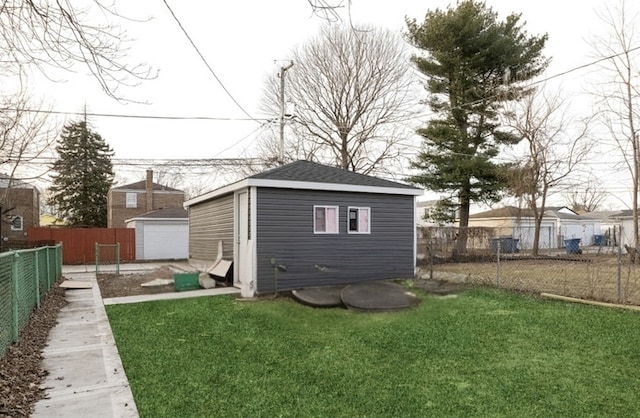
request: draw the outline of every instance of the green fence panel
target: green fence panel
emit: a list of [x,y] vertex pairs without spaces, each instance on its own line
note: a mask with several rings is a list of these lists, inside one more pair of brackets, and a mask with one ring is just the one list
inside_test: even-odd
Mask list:
[[17,265],[17,271],[18,277],[13,279],[17,281],[18,329],[22,329],[27,324],[32,311],[37,304],[36,297],[35,270],[33,253],[16,252],[14,261]]
[[37,279],[39,290],[40,297],[45,294],[49,290],[51,286],[48,279],[49,272],[47,268],[47,250],[48,249],[44,248],[37,251],[36,256],[37,266]]
[[12,270],[11,256],[0,256],[0,353],[4,353],[9,344],[13,341],[13,324],[12,315],[13,309],[11,291],[12,279],[11,268]]
[[27,324],[34,309],[39,306],[42,299],[62,274],[62,249],[60,245],[53,247],[45,247],[36,249],[15,251],[0,254],[0,355],[4,355],[8,346],[18,339],[19,333]]

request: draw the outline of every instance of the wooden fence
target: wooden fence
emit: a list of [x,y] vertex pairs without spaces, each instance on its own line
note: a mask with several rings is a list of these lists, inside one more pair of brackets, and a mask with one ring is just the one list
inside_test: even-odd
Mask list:
[[[28,243],[37,242],[62,243],[63,253],[63,264],[93,264],[95,260],[95,244],[120,244],[120,262],[131,262],[136,260],[135,249],[135,229],[131,228],[64,228],[32,227],[27,230]],[[115,262],[115,253],[100,254],[101,262]]]

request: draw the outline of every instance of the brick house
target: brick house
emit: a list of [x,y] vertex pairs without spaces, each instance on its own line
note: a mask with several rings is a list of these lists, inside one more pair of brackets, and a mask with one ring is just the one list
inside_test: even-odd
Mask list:
[[40,192],[36,187],[6,175],[0,175],[0,208],[1,212],[0,223],[0,236],[3,242],[11,245],[15,244],[26,243],[27,228],[35,226],[39,226],[39,206]]
[[183,208],[184,198],[184,192],[176,189],[158,184],[153,182],[153,170],[147,170],[145,180],[113,188],[108,192],[108,222],[107,226],[110,228],[122,228],[126,227],[126,220],[131,219],[151,211],[168,208]]

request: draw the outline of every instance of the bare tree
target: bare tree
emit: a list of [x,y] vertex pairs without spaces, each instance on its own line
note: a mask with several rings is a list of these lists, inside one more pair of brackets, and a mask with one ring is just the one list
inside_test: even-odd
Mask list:
[[[40,178],[48,171],[48,167],[42,164],[43,158],[52,157],[56,138],[56,134],[52,128],[47,111],[40,102],[36,102],[24,88],[19,91],[0,98],[1,105],[6,109],[0,112],[0,171],[12,178],[19,177],[26,180],[25,174],[29,172],[29,178],[34,179]],[[33,112],[26,110],[34,107],[42,108],[42,112]]]
[[607,197],[607,193],[602,188],[600,184],[595,180],[586,182],[578,188],[572,191],[566,195],[566,200],[571,209],[577,212],[593,212],[599,209],[600,205],[604,202]]
[[[409,123],[413,101],[413,79],[405,49],[398,36],[388,31],[371,28],[355,31],[347,26],[327,25],[322,28],[318,36],[293,51],[291,60],[295,65],[282,75],[286,77],[284,100],[293,107],[292,115],[287,121],[286,160],[305,159],[331,164],[365,174],[375,172],[400,160],[413,133]],[[279,114],[283,104],[280,80],[273,76],[267,83],[263,105],[265,111],[275,116]],[[269,144],[263,145],[264,158],[275,160],[276,136],[265,139]]]
[[576,174],[576,170],[589,154],[591,143],[587,141],[588,121],[576,122],[566,114],[564,101],[560,99],[559,95],[549,96],[542,89],[537,91],[518,102],[511,103],[504,115],[504,124],[516,135],[522,138],[525,147],[524,156],[508,169],[507,180],[511,194],[524,200],[534,215],[534,230],[533,253],[538,255],[541,222],[546,208],[547,199],[554,189],[571,185],[571,176]]
[[638,37],[636,31],[639,15],[631,13],[626,2],[622,0],[617,6],[606,6],[597,14],[607,28],[607,34],[592,37],[591,43],[596,55],[602,59],[602,71],[598,73],[606,81],[594,87],[594,93],[599,99],[599,108],[597,113],[609,132],[622,156],[624,166],[630,175],[632,182],[632,208],[634,229],[633,234],[634,247],[640,245],[640,239],[638,203],[638,195],[640,191],[640,135],[639,131],[640,121],[640,63],[636,51],[638,47]]
[[70,70],[77,64],[83,64],[99,83],[104,91],[111,97],[122,99],[118,92],[118,87],[125,85],[134,85],[142,79],[153,77],[152,71],[145,65],[129,65],[124,62],[127,51],[127,35],[115,22],[120,17],[113,3],[109,4],[99,0],[92,0],[89,4],[93,7],[91,19],[101,16],[106,20],[102,23],[90,23],[89,13],[90,9],[79,9],[78,3],[70,0],[48,0],[36,1],[8,0],[1,3],[0,10],[0,67],[5,75],[22,73],[26,68],[35,68],[47,76],[49,69],[56,68]]

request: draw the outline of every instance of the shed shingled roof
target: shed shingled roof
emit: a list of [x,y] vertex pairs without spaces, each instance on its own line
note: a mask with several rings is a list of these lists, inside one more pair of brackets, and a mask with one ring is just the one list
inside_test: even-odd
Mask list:
[[413,186],[358,173],[335,167],[328,166],[309,161],[300,160],[250,176],[249,179],[260,179],[290,181],[322,183],[343,184],[362,186],[385,187],[395,188],[418,189]]

